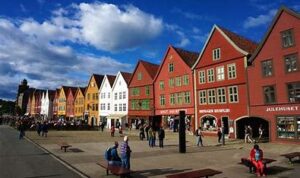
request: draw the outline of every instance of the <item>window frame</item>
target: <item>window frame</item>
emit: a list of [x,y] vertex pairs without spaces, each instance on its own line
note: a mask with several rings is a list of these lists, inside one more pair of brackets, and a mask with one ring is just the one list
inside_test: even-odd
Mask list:
[[[228,64],[227,67],[227,78],[228,80],[235,79],[237,78],[236,65],[235,63],[231,63],[233,64]],[[230,73],[234,73],[234,77],[231,76],[230,78],[230,74],[233,75]],[[231,66],[232,67],[234,67],[234,70],[231,69],[230,71]]]
[[[262,92],[263,91],[264,104],[276,104],[277,102],[276,90],[276,86],[274,85],[269,85],[261,87],[263,88]],[[268,102],[266,101],[265,92],[265,88],[267,88],[268,87],[273,87],[274,91],[274,97],[275,97],[273,102]]]
[[[205,70],[202,70],[198,71],[198,78],[199,76],[198,80],[199,84],[203,84],[206,83],[206,71]],[[201,74],[202,72],[203,76]]]
[[[199,105],[206,105],[207,103],[207,91],[205,90],[199,90],[198,92],[199,98],[198,96],[199,100]],[[203,93],[204,93],[204,96],[200,94]],[[205,100],[205,102],[201,102],[204,100]]]
[[[225,67],[223,66],[220,66],[216,67],[216,79],[217,81],[221,81],[225,80]],[[219,73],[219,69],[222,69],[222,73]],[[219,80],[219,76],[222,76],[221,80],[220,78]]]
[[[285,55],[284,58],[284,65],[285,71],[287,74],[297,72],[299,72],[300,65],[299,64],[298,53],[293,53],[291,54]],[[287,58],[289,57],[295,57],[296,65],[296,69],[294,72],[293,70],[289,71],[287,70],[286,59]],[[289,61],[291,61],[290,59]]]
[[217,61],[221,59],[221,48],[216,48],[212,50],[212,55],[213,57],[212,56],[213,61]]
[[[228,102],[231,103],[239,103],[239,97],[238,86],[229,86],[228,88],[227,86],[228,98]],[[236,93],[230,93],[230,89],[232,88],[236,88]],[[233,101],[231,101],[231,95],[233,95],[233,99],[235,95],[237,95],[237,99]]]
[[[293,28],[289,28],[291,29],[284,30],[280,32],[281,42],[281,44],[282,48],[286,49],[287,48],[295,46],[295,40],[294,29]],[[285,46],[284,43],[284,38],[283,40],[284,36],[283,38],[284,33],[288,33],[286,32],[291,32],[291,36],[292,44]]]

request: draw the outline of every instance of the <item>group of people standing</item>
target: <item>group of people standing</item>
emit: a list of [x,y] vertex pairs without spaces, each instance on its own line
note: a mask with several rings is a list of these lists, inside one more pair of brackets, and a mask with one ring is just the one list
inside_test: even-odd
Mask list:
[[262,126],[263,125],[260,125],[258,130],[259,136],[257,140],[254,140],[253,135],[253,130],[251,126],[250,125],[246,125],[245,128],[245,136],[244,140],[245,138],[245,143],[252,143],[259,142],[262,137],[264,130]]
[[[149,146],[150,147],[152,148],[156,146],[156,139],[158,135],[159,144],[159,147],[162,148],[163,148],[164,144],[165,132],[163,128],[164,127],[161,127],[157,130],[156,130],[152,127],[150,125],[146,125],[146,126],[141,125],[139,128],[140,134],[139,132],[139,136],[140,140],[143,140],[145,138],[147,139]],[[145,135],[146,132],[146,137]]]

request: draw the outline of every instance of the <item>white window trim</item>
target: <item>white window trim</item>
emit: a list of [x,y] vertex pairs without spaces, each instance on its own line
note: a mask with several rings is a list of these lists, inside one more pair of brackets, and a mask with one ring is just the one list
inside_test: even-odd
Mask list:
[[[216,96],[216,90],[214,89],[208,89],[207,92],[207,103],[210,105],[216,104],[217,103]],[[209,91],[214,91],[214,95],[215,101],[214,103],[210,103],[209,100],[210,96],[209,95]]]
[[[227,88],[229,89],[227,90],[228,92],[228,102],[231,103],[239,103],[239,97],[238,86],[231,86]],[[236,92],[237,96],[237,101],[232,102],[231,100],[230,102],[230,88],[234,88],[235,87],[237,88],[237,94]]]
[[[213,83],[215,81],[214,68],[209,68],[211,69],[207,69],[207,83]],[[209,75],[208,74],[210,70],[214,72],[212,72],[213,80],[211,81],[209,81]]]
[[[198,73],[198,78],[199,84],[202,84],[206,83],[206,74],[205,70],[200,70]],[[200,73],[203,73],[204,74],[204,78],[203,76],[204,81],[202,82],[201,83],[200,77],[201,77]]]
[[[216,95],[217,93],[217,103],[220,104],[226,104],[227,103],[226,94],[226,87],[219,87],[221,88],[217,88],[216,92],[217,91]],[[223,102],[219,102],[219,96],[220,96],[218,91],[220,90],[218,89],[223,89],[225,93],[223,93],[225,94],[221,96],[225,96],[225,101]]]
[[[216,79],[217,81],[221,81],[225,80],[225,70],[224,66],[220,66],[216,67]],[[223,68],[223,79],[217,79],[219,78],[218,75],[219,77],[218,69],[220,69]]]
[[[199,105],[206,105],[207,103],[207,91],[205,90],[200,90],[198,91],[199,97]],[[205,102],[203,103],[201,103],[201,100],[200,93],[203,92],[205,93]],[[203,98],[204,98],[204,97],[203,96]]]
[[[229,80],[238,78],[237,77],[237,72],[236,68],[237,70],[236,65],[235,63],[231,63],[233,64],[228,64],[227,67],[227,79]],[[230,73],[229,68],[231,67],[234,66],[235,70],[235,77],[231,77],[230,79],[229,74]]]
[[[212,56],[214,62],[215,61],[222,59],[221,58],[221,49],[220,48],[216,48],[212,50],[212,54],[213,58]],[[214,56],[216,50],[217,51],[219,52],[219,58],[215,58],[215,54]]]

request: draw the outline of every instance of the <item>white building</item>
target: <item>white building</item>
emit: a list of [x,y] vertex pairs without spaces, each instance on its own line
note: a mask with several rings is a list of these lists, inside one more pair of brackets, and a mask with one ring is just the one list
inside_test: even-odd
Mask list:
[[48,91],[42,93],[41,104],[41,114],[44,120],[51,119],[53,116],[53,109],[52,111],[53,106],[53,102],[55,91],[50,90],[46,90]]
[[[99,91],[99,106],[98,104],[99,110],[99,117],[101,122],[103,122],[107,123],[107,116],[113,114],[112,99],[112,87],[114,83],[116,76],[109,75],[105,75],[102,83],[101,84]],[[110,125],[112,124],[107,124],[106,128],[110,128]]]
[[[119,123],[123,128],[125,125],[125,123],[128,123],[127,115],[128,113],[128,84],[130,80],[132,74],[130,73],[122,72],[118,72],[118,73],[112,87],[112,95],[109,97],[112,99],[112,103],[110,107],[112,111],[112,113],[107,116],[107,125],[109,129],[112,126],[117,127]],[[100,101],[101,99],[101,94],[100,96]]]

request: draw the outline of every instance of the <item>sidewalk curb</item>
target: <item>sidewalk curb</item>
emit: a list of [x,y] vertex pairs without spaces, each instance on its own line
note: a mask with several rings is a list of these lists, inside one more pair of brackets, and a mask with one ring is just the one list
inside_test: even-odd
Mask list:
[[63,165],[80,176],[80,177],[85,178],[89,178],[91,177],[87,175],[78,169],[62,159],[51,152],[37,143],[35,142],[31,139],[26,136],[24,138],[35,145],[36,146],[46,153],[47,153],[52,157],[58,161]]

